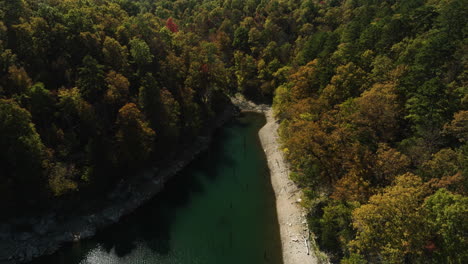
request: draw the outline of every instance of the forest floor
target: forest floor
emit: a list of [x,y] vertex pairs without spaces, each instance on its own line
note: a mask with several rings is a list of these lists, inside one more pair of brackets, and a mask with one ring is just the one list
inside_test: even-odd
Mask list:
[[310,243],[305,211],[299,203],[302,194],[300,190],[289,178],[289,168],[287,163],[280,148],[278,133],[279,123],[275,118],[271,107],[264,105],[257,105],[238,96],[239,97],[231,98],[234,104],[244,111],[248,111],[259,112],[265,114],[266,120],[266,124],[260,129],[259,134],[261,143],[268,161],[268,166],[270,170],[271,182],[275,193],[276,201],[276,205],[281,239],[283,260],[284,264],[316,264],[318,261],[312,248]]

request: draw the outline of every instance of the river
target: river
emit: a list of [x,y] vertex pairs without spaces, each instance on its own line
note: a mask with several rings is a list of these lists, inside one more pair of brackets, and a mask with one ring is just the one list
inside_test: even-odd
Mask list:
[[92,238],[65,245],[53,255],[40,258],[30,264],[52,264],[56,263],[73,264],[136,264],[140,263],[163,264],[254,264],[268,263],[282,264],[281,244],[275,204],[275,197],[271,184],[266,159],[258,138],[258,131],[265,123],[265,116],[254,113],[243,113],[217,131],[210,147],[167,184],[164,190],[118,223],[100,231]]

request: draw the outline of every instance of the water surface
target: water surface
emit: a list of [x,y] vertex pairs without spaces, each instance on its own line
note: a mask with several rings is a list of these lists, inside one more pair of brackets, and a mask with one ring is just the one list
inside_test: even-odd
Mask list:
[[46,263],[83,264],[149,263],[154,264],[257,264],[266,263],[281,264],[281,245],[277,220],[274,197],[265,156],[258,139],[258,130],[266,123],[263,115],[251,113],[244,113],[239,117],[234,119],[217,132],[208,151],[202,154],[178,175],[168,183],[164,191],[160,193],[129,216],[124,217],[120,222],[101,231],[93,238],[66,245],[53,255],[41,258],[32,263],[38,264]]

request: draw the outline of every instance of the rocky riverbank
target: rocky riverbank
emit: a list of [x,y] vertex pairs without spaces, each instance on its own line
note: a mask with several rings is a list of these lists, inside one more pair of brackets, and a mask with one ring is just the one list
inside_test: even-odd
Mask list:
[[267,158],[270,171],[272,185],[276,196],[276,204],[282,244],[283,258],[284,264],[313,264],[318,263],[316,256],[310,247],[309,234],[306,218],[306,212],[299,204],[301,197],[301,191],[289,178],[289,169],[280,149],[277,132],[279,125],[273,114],[272,110],[270,109],[264,112],[267,120],[266,124],[259,132],[260,139]]
[[116,186],[114,190],[108,194],[105,207],[87,214],[67,219],[50,212],[40,217],[24,219],[15,219],[14,223],[31,227],[29,232],[15,232],[12,224],[0,223],[0,264],[25,263],[37,257],[55,252],[63,243],[80,240],[94,235],[96,230],[117,222],[123,216],[130,213],[163,189],[165,183],[187,165],[201,152],[207,149],[215,129],[222,125],[239,111],[234,105],[228,105],[223,113],[219,114],[207,130],[206,136],[200,137],[195,141],[193,145],[183,151],[176,160],[163,169],[151,168],[143,172],[141,177],[136,177],[137,180]]
[[301,191],[297,187],[289,178],[289,168],[280,149],[278,134],[279,123],[274,117],[272,109],[267,105],[258,105],[252,102],[246,100],[240,95],[230,100],[243,111],[251,111],[265,114],[266,120],[265,126],[260,129],[259,134],[261,143],[266,155],[270,172],[271,180],[276,199],[276,205],[282,245],[283,264],[314,264],[318,262],[313,250],[310,248],[309,231],[307,226],[305,210],[300,206],[298,202],[301,197]]

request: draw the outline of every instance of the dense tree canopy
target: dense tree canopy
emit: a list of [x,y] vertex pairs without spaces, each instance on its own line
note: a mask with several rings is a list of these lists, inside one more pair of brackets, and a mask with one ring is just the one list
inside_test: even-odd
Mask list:
[[[461,263],[466,257],[466,197],[468,185],[468,101],[466,45],[468,6],[467,0],[306,0],[251,0],[247,1],[213,0],[148,1],[144,0],[67,0],[11,0],[0,2],[0,144],[4,150],[0,157],[0,198],[2,206],[50,204],[72,196],[85,197],[130,177],[127,171],[145,167],[149,161],[161,165],[202,132],[212,118],[222,110],[229,95],[240,92],[255,100],[271,102],[279,120],[282,146],[292,169],[291,177],[304,191],[309,225],[314,232],[320,249],[327,252],[332,262],[355,263]],[[18,195],[27,190],[28,195]]]
[[47,206],[61,199],[66,199],[77,193],[84,197],[110,187],[118,181],[136,174],[133,170],[143,169],[148,162],[163,162],[192,141],[215,114],[219,113],[226,100],[228,73],[217,45],[187,27],[179,29],[179,16],[156,16],[153,11],[160,10],[159,5],[142,1],[113,0],[97,1],[27,1],[8,1],[0,3],[0,135],[4,151],[0,159],[2,171],[0,200],[6,216],[21,208],[14,205],[23,204]]
[[[410,263],[427,262],[460,263],[464,250],[454,255],[446,251],[450,247],[441,237],[440,230],[432,229],[434,214],[427,210],[427,203],[443,196],[466,198],[466,149],[466,55],[462,55],[466,41],[466,20],[457,15],[467,14],[466,1],[328,1],[314,2],[317,14],[310,22],[312,34],[298,35],[295,45],[297,56],[289,63],[293,67],[287,81],[277,87],[274,103],[277,115],[282,121],[281,134],[287,157],[293,166],[292,178],[307,190],[310,212],[310,224],[322,249],[329,252],[332,262],[343,258],[343,263]],[[458,224],[466,210],[460,204],[454,218],[441,220],[448,226],[455,225],[466,233],[466,227]],[[445,16],[450,8],[453,18]],[[458,239],[457,245],[466,243]]]

